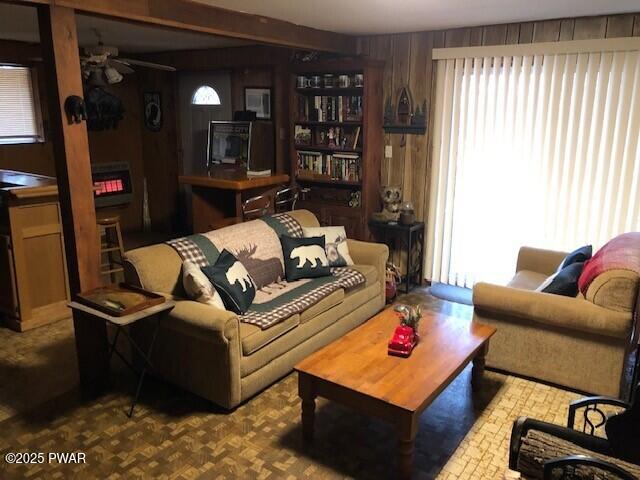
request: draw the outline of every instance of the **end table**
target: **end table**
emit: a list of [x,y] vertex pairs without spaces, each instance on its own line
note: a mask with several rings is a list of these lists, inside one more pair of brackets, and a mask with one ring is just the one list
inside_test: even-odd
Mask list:
[[[131,419],[135,407],[139,398],[143,382],[148,369],[152,369],[151,358],[152,351],[159,328],[161,319],[164,315],[175,307],[175,302],[171,300],[166,300],[165,302],[131,314],[122,316],[113,316],[77,302],[70,302],[68,305],[72,310],[81,312],[85,315],[89,315],[102,320],[116,327],[116,332],[113,339],[109,345],[109,350],[108,359],[110,361],[114,353],[118,356],[129,369],[138,377],[138,381],[135,394],[127,416]],[[146,318],[151,318],[155,319],[155,327],[150,344],[146,352],[137,344],[128,331],[128,327],[137,322]],[[142,371],[138,371],[130,361],[120,352],[116,349],[116,345],[121,332],[128,340],[131,346],[131,351],[139,354],[143,361]]]
[[[424,222],[415,222],[410,225],[404,225],[397,222],[382,222],[371,219],[368,223],[370,230],[375,238],[379,241],[388,245],[390,250],[398,250],[398,243],[400,243],[400,250],[405,250],[407,254],[406,268],[403,277],[404,289],[404,293],[409,293],[414,287],[422,285],[423,270],[424,240],[424,232],[425,226]],[[418,255],[413,255],[415,250]]]

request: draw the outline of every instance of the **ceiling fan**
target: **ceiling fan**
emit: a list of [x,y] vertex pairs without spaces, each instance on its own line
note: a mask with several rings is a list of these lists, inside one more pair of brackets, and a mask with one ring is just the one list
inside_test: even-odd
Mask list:
[[120,83],[123,79],[123,75],[134,73],[134,69],[130,66],[137,66],[167,71],[177,71],[174,67],[166,65],[134,59],[119,57],[119,48],[103,44],[99,31],[93,30],[98,38],[98,45],[83,48],[84,54],[80,56],[82,75],[89,86],[105,86],[105,78],[108,84]]

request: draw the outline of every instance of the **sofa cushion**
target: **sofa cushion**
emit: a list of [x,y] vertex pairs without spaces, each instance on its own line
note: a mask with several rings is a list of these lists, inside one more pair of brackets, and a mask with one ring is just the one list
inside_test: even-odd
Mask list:
[[216,289],[209,279],[195,263],[186,260],[183,264],[183,286],[186,293],[190,299],[216,307],[220,309],[225,309],[223,301]]
[[355,291],[347,293],[341,303],[287,332],[264,347],[256,351],[251,355],[245,355],[241,360],[241,376],[244,377],[254,372],[298,345],[338,321],[343,317],[369,301],[374,301],[380,294],[381,285],[377,284],[364,288],[360,288]]
[[592,245],[586,245],[579,248],[568,254],[560,265],[558,271],[574,263],[582,262],[583,263],[590,259],[592,256]]
[[330,268],[325,249],[325,236],[302,238],[297,238],[283,235],[281,239],[284,258],[286,279],[290,282],[299,279],[321,277],[330,275]]
[[255,283],[244,266],[233,254],[226,250],[223,250],[215,264],[203,267],[202,270],[220,294],[227,309],[239,314],[246,312],[255,298],[256,292]]
[[240,322],[240,334],[242,349],[244,355],[250,355],[268,344],[277,338],[298,326],[300,322],[300,315],[296,314],[287,319],[269,328],[264,330],[254,325]]
[[535,290],[548,278],[545,274],[527,270],[518,271],[511,281],[506,285],[513,288],[517,288],[527,290]]
[[315,304],[303,311],[300,315],[300,323],[303,324],[342,302],[345,296],[344,288],[339,290],[335,291]]
[[576,297],[579,291],[578,286],[578,279],[584,267],[584,262],[574,262],[564,267],[555,274],[551,276],[536,289],[537,290],[542,292],[571,297]]
[[325,251],[331,267],[342,267],[354,264],[349,252],[346,233],[344,226],[332,226],[330,227],[303,227],[303,233],[304,237],[325,236]]

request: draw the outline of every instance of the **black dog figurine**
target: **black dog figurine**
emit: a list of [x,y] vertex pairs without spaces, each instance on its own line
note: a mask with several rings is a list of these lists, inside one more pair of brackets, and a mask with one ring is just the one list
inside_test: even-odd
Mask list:
[[68,117],[70,123],[80,123],[85,120],[87,120],[87,112],[85,103],[82,97],[74,95],[70,95],[65,101],[65,111]]

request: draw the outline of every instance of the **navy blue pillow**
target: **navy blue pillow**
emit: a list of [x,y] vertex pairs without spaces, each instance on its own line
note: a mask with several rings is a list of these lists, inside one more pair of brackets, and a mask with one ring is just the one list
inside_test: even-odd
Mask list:
[[214,286],[219,293],[223,301],[226,308],[238,314],[244,314],[251,305],[255,297],[256,291],[255,283],[242,263],[231,253],[225,249],[219,256],[215,264],[200,268]]
[[575,297],[578,293],[578,280],[584,267],[584,262],[575,262],[563,268],[557,273],[554,276],[547,280],[548,284],[541,289],[542,292],[572,297]]
[[575,263],[581,262],[585,262],[592,257],[592,245],[586,245],[575,250],[567,255],[563,261],[557,271],[559,271],[568,266]]
[[285,267],[286,280],[290,282],[299,279],[326,276],[331,275],[331,269],[326,255],[325,246],[325,236],[299,238],[283,235],[281,238]]

